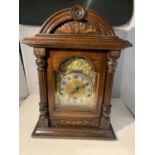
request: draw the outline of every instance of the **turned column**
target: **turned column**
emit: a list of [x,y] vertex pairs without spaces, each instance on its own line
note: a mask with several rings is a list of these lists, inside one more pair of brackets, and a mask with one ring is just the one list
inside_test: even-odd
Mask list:
[[104,129],[106,129],[110,128],[110,122],[111,106],[111,97],[113,82],[114,77],[115,69],[117,65],[117,61],[115,61],[119,58],[120,54],[120,51],[110,51],[108,55],[107,67],[106,82],[105,90],[104,94],[103,105],[102,109],[101,120],[100,127]]
[[48,107],[47,86],[47,67],[46,54],[46,50],[43,48],[34,48],[34,55],[37,57],[36,62],[38,72],[39,82],[39,88],[40,96],[39,109],[40,113],[39,120],[39,126],[46,127],[48,126]]

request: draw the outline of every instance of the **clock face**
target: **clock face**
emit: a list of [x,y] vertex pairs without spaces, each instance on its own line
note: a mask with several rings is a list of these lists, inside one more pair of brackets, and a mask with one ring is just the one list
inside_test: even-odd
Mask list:
[[64,77],[61,81],[60,87],[59,90],[60,95],[65,99],[68,104],[73,104],[71,103],[80,104],[80,102],[84,104],[88,99],[89,97],[90,99],[93,94],[93,86],[91,81],[84,75],[80,73],[71,73],[69,74],[64,76]]
[[[65,72],[59,72],[57,77],[58,77],[56,85],[57,85],[56,98],[56,107],[59,108],[70,108],[89,109],[94,109],[96,105],[96,94],[95,83],[96,75],[93,71],[89,63],[85,60],[81,58],[72,58],[67,64],[63,65],[63,71]],[[81,66],[81,65],[83,66],[82,68]],[[86,67],[84,68],[83,68],[84,66]],[[76,66],[76,70],[75,68]]]

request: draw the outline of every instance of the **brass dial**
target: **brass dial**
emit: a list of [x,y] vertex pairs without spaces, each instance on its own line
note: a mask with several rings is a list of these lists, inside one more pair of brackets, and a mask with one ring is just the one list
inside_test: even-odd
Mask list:
[[91,81],[84,75],[80,73],[71,73],[64,76],[64,77],[61,81],[59,91],[61,96],[63,96],[66,101],[67,99],[69,103],[71,102],[78,103],[83,102],[92,96],[93,92],[93,86]]
[[60,66],[60,71],[57,75],[56,88],[56,99],[55,97],[56,107],[59,108],[71,108],[94,109],[96,105],[96,74],[93,70],[93,68],[91,64],[85,59],[84,58],[80,58],[74,57],[76,58],[72,58],[65,62]]

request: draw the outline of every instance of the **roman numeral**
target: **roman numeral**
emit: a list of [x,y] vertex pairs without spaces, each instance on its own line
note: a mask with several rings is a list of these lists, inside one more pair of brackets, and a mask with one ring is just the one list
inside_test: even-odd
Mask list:
[[63,85],[66,85],[68,83],[65,81],[63,81]]

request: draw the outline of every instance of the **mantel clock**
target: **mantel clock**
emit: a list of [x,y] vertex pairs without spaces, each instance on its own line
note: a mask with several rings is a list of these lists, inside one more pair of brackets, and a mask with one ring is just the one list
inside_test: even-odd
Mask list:
[[86,10],[79,5],[74,5],[73,7],[64,9],[57,12],[48,18],[44,23],[39,33],[31,38],[25,38],[22,42],[30,46],[34,47],[34,53],[37,58],[36,63],[38,67],[38,71],[40,95],[39,109],[40,113],[38,122],[32,134],[35,137],[66,137],[112,139],[116,138],[110,122],[110,116],[111,106],[110,101],[112,88],[112,84],[116,65],[116,61],[120,55],[121,49],[131,46],[129,42],[121,39],[116,36],[111,26],[93,10]]

